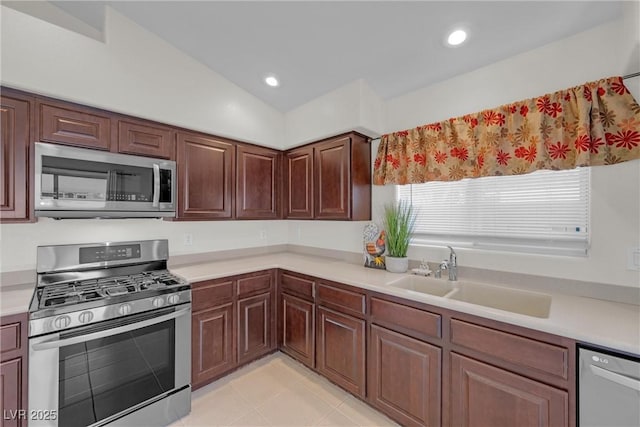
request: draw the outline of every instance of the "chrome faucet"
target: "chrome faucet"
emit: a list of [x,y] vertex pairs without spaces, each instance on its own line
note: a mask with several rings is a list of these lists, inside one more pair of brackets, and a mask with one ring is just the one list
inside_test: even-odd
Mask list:
[[457,281],[457,255],[453,248],[450,246],[446,246],[450,249],[450,254],[448,263],[449,273],[449,281]]
[[450,252],[449,260],[443,260],[434,274],[436,278],[440,278],[443,270],[448,270],[448,276],[449,274],[448,281],[457,281],[457,255],[454,250],[451,246],[446,246],[449,248]]

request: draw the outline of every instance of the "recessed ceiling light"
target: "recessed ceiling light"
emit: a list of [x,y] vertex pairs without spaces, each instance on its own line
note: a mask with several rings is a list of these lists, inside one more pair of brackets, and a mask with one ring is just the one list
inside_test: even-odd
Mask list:
[[265,83],[270,86],[273,87],[275,87],[279,86],[279,82],[276,77],[271,75],[272,76],[267,76],[265,79]]
[[467,33],[463,30],[456,30],[449,34],[449,35],[447,39],[447,43],[451,46],[455,46],[459,45],[465,41],[467,37]]

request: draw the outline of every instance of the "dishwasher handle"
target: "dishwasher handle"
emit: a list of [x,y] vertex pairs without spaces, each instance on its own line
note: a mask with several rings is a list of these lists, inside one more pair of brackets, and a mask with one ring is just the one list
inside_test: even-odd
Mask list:
[[640,380],[635,379],[630,377],[613,372],[591,364],[590,367],[591,372],[595,375],[636,391],[640,393]]

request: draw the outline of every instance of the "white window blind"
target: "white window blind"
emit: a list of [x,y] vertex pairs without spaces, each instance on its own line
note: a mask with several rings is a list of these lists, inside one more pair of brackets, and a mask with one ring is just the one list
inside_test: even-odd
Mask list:
[[398,186],[397,197],[410,202],[417,211],[415,243],[432,244],[449,244],[466,247],[566,255],[586,255],[589,241],[589,199],[590,177],[589,168],[584,167],[562,171],[539,171],[526,175],[487,177],[449,182],[435,182]]

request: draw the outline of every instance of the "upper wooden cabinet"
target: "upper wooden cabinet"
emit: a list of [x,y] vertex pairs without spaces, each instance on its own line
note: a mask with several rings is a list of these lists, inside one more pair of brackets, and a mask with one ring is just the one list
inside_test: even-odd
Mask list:
[[284,198],[285,217],[289,218],[306,219],[313,219],[313,154],[314,150],[312,146],[307,146],[302,148],[290,151],[285,154],[284,171],[284,176],[285,180],[284,187],[285,191]]
[[167,128],[142,121],[130,120],[119,120],[118,125],[118,152],[123,153],[170,159],[175,158],[174,132],[169,128]]
[[235,165],[235,145],[228,141],[196,134],[179,132],[177,136],[177,141],[178,195],[178,218],[183,219],[201,220],[216,219],[228,219],[233,217],[233,180]]
[[281,217],[280,190],[281,183],[280,176],[281,155],[279,151],[248,145],[237,145],[236,202],[236,218],[249,219],[274,219]]
[[285,217],[290,218],[303,218],[353,220],[371,220],[371,176],[370,145],[367,138],[357,133],[352,132],[312,144],[286,153],[285,180]]
[[112,118],[106,114],[100,114],[95,110],[75,105],[60,104],[38,101],[38,122],[39,126],[38,140],[44,142],[60,143],[89,148],[105,150],[110,150],[112,146]]
[[323,219],[348,218],[350,213],[351,186],[350,149],[350,137],[346,137],[318,144],[315,148],[314,169],[316,187],[314,205],[314,213],[316,218]]
[[0,178],[0,221],[5,222],[24,222],[30,219],[29,198],[29,152],[31,136],[31,126],[32,102],[27,97],[4,95],[0,99],[0,165],[1,169]]

